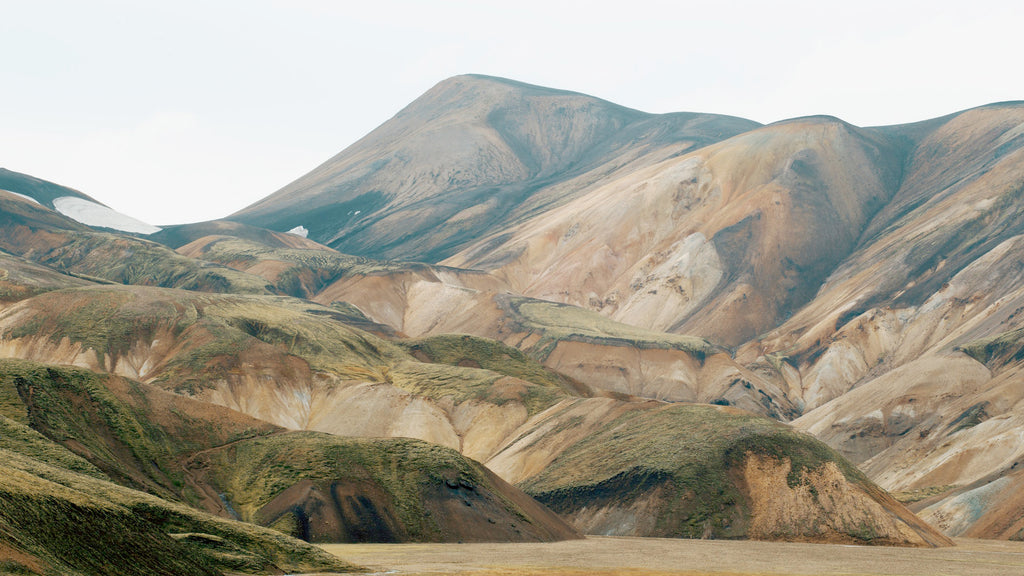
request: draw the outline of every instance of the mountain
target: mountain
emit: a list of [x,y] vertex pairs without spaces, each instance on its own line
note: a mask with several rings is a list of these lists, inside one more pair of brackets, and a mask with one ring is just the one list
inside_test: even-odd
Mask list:
[[[265,525],[303,539],[319,541],[546,540],[567,538],[594,527],[565,509],[576,530],[501,477],[526,487],[563,450],[592,459],[604,453],[602,445],[581,443],[583,431],[613,433],[621,414],[652,412],[672,405],[612,390],[562,374],[539,362],[562,345],[644,347],[682,363],[730,366],[728,355],[700,339],[637,329],[578,308],[527,299],[505,302],[522,335],[538,345],[524,351],[493,339],[451,334],[409,339],[350,304],[335,300],[329,306],[280,294],[201,291],[67,277],[69,281],[22,292],[0,311],[0,349],[5,356],[43,364],[0,364],[14,391],[7,394],[13,413],[27,406],[31,428],[72,452],[122,486],[230,518]],[[699,437],[708,442],[741,424],[741,433],[719,447],[712,459],[728,457],[727,465],[715,467],[717,483],[692,484],[698,495],[728,487],[729,508],[723,515],[686,507],[688,491],[650,504],[625,531],[636,535],[716,535],[924,545],[948,544],[821,444],[753,414],[738,419],[713,409],[699,413]],[[253,273],[274,292],[288,285],[323,294],[352,279],[410,273],[488,279],[480,274],[423,265],[381,262],[340,254],[322,245],[228,224],[177,229],[178,257],[202,268],[215,265],[186,255],[216,259]],[[844,469],[852,475],[814,490],[847,507],[862,507],[864,498],[880,503],[855,523],[839,524],[823,532],[814,527],[824,511],[820,503],[810,503],[811,515],[766,531],[747,530],[754,500],[735,472],[752,459],[773,463],[799,462],[801,474]],[[665,459],[635,462],[669,478],[706,465],[699,454],[675,450],[679,439],[641,421],[636,444],[641,453],[675,453],[677,471],[665,470]],[[629,502],[633,489],[622,483],[610,490],[574,492],[570,503],[541,489],[535,493],[555,508],[596,502],[618,492]],[[180,260],[136,252],[117,262],[130,267],[136,257],[151,263],[157,279]],[[54,225],[40,251],[23,246],[26,256],[45,255],[62,241],[75,242]],[[544,476],[549,482],[600,483],[606,479],[567,471]],[[679,523],[696,514],[710,522],[700,530],[658,527],[660,517]],[[555,415],[580,410],[599,417],[584,429]],[[794,475],[794,490],[808,491],[812,477]],[[528,430],[546,437],[525,447],[521,439]],[[689,416],[670,411],[666,418],[683,426]],[[800,455],[809,445],[816,454],[811,460]],[[283,282],[283,270],[303,282]],[[760,450],[762,436],[773,448]]]
[[115,211],[79,191],[2,168],[0,168],[0,190],[13,193],[26,200],[52,209],[78,222],[99,228],[144,235],[150,234],[160,229],[121,213]]
[[[282,218],[302,203],[337,226],[317,229],[310,237],[357,256],[421,261],[430,266],[355,271],[339,275],[310,297],[322,303],[349,301],[373,320],[414,338],[459,331],[504,341],[593,389],[659,399],[726,403],[787,421],[824,439],[887,488],[909,494],[942,493],[952,501],[960,491],[1011,482],[1022,454],[1008,447],[1016,429],[1016,394],[1001,384],[1015,368],[983,362],[966,351],[1020,329],[1020,243],[1024,103],[1001,102],[914,124],[861,128],[828,116],[798,118],[764,126],[732,118],[702,115],[644,115],[583,96],[493,78],[465,76],[444,81],[376,131],[291,185],[231,218],[284,231],[302,222]],[[701,346],[673,350],[665,333],[703,340]],[[975,520],[957,525],[965,508],[952,507],[951,534],[973,529]],[[985,422],[967,435],[959,425],[984,413]],[[359,223],[333,216],[334,210],[359,211]],[[596,312],[618,325],[588,318],[581,310]],[[356,197],[377,202],[348,206]]]
[[[51,199],[80,193],[24,175],[0,173],[0,233],[0,347],[3,414],[18,456],[59,468],[60,485],[101,495],[92,505],[125,507],[171,550],[189,547],[195,573],[247,562],[255,572],[284,569],[291,554],[240,538],[238,530],[281,535],[289,550],[305,541],[545,541],[592,533],[638,536],[739,538],[923,546],[949,545],[949,536],[1024,538],[1024,515],[1019,513],[1021,405],[1021,216],[1024,175],[1024,103],[994,104],[915,124],[864,128],[822,115],[763,125],[732,117],[690,113],[651,115],[579,94],[482,76],[460,76],[442,82],[376,130],[293,184],[224,220],[140,232],[74,219]],[[35,548],[18,547],[21,566],[92,566],[87,543],[67,560],[54,555],[44,534]],[[143,492],[155,508],[205,516],[172,526],[134,503]],[[42,475],[33,461],[16,473]],[[236,528],[211,528],[211,517]]]
[[753,122],[733,117],[686,113],[653,116],[581,94],[539,87],[499,78],[468,75],[443,81],[360,141],[284,189],[228,217],[232,220],[283,232],[303,225],[312,239],[343,252],[385,259],[438,261],[494,229],[503,227],[566,202],[584,185],[620,171],[627,171],[732,136],[756,126]]

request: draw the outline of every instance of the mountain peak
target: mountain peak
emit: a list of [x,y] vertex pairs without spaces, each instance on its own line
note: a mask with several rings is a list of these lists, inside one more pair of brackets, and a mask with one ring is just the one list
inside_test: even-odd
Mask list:
[[471,74],[451,77],[438,83],[381,126],[316,169],[271,196],[229,217],[233,220],[281,231],[304,225],[310,238],[345,252],[375,257],[440,261],[486,231],[519,220],[538,206],[561,204],[580,189],[557,185],[589,173],[593,179],[629,163],[649,164],[678,153],[730,137],[760,125],[734,117],[687,113],[657,115],[645,113],[580,93],[548,88],[497,77]]

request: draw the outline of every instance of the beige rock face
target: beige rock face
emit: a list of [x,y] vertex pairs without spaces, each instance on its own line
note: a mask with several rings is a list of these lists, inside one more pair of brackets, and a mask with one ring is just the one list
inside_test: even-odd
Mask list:
[[[829,463],[814,471],[804,473],[801,483],[794,487],[789,486],[787,478],[790,472],[790,462],[756,455],[749,455],[743,472],[744,480],[751,502],[752,511],[749,529],[752,537],[760,539],[792,539],[834,542],[849,539],[849,534],[870,529],[873,538],[900,544],[931,545],[928,534],[910,527],[921,522],[908,513],[901,516],[885,507],[872,495],[848,482],[835,464]],[[801,536],[791,536],[795,527],[804,527],[797,531]],[[890,521],[879,523],[879,517]]]

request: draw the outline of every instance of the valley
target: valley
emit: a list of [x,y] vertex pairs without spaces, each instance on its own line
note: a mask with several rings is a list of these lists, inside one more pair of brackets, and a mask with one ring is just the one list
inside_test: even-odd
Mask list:
[[996,576],[1017,573],[1024,569],[1024,542],[958,539],[955,547],[938,549],[878,548],[869,547],[771,542],[618,538],[591,536],[586,539],[550,544],[411,544],[407,545],[367,544],[324,545],[325,550],[358,562],[378,574],[385,573],[416,575],[454,574],[472,576],[531,576],[545,574],[561,576],[582,576],[586,574],[605,576],[757,576],[840,575],[873,576],[933,576],[937,574],[957,574],[963,576]]

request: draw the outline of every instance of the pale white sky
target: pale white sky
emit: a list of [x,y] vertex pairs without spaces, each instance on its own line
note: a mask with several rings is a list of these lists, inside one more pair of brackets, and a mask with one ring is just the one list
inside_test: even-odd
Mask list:
[[156,225],[220,218],[276,191],[357,140],[443,78],[462,73],[481,73],[585,93],[648,112],[695,111],[736,115],[766,123],[809,114],[831,114],[861,126],[917,121],[996,101],[1024,99],[1021,44],[1024,3],[1017,1],[924,2],[878,1],[597,1],[385,1],[268,0],[226,1],[0,0],[0,165],[81,190],[120,211]]

